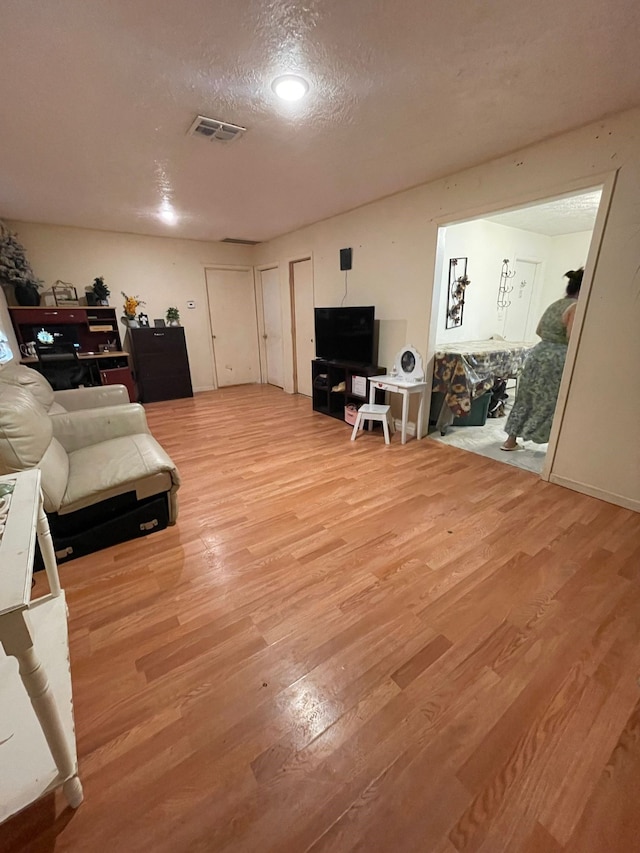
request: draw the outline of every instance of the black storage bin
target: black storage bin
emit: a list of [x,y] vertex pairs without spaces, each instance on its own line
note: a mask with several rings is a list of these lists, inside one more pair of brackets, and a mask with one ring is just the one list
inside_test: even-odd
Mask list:
[[464,416],[455,418],[453,422],[453,426],[484,426],[487,419],[489,406],[491,399],[491,393],[488,392],[472,401],[470,412]]

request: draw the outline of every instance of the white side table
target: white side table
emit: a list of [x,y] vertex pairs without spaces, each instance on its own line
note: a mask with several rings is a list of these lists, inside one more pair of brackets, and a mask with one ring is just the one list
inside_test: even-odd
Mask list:
[[408,416],[408,407],[410,394],[421,394],[416,426],[416,435],[417,439],[422,439],[422,430],[423,416],[427,392],[427,381],[412,382],[402,378],[384,374],[369,377],[370,386],[369,399],[370,404],[375,402],[375,390],[379,389],[393,393],[402,393],[402,408],[401,443],[405,445]]
[[[0,654],[0,823],[57,786],[62,785],[66,798],[75,809],[83,800],[82,787],[78,777],[68,647],[66,601],[60,586],[52,540],[47,519],[42,506],[39,469],[32,470],[0,477],[1,492],[7,483],[13,485],[13,492],[0,498],[0,643],[6,655]],[[51,593],[30,601],[36,536],[42,553]]]

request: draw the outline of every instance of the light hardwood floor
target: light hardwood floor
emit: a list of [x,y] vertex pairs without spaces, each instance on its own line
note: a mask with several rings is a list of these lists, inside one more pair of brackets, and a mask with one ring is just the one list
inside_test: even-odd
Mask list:
[[64,565],[60,572],[69,600],[72,668],[84,803],[75,814],[52,795],[0,827],[2,851],[307,851],[419,851],[423,853],[628,853],[640,849],[640,515],[540,481],[535,475],[431,441],[384,444],[381,435],[366,435],[351,444],[348,426],[311,412],[309,400],[255,385],[147,407],[151,429],[179,465],[183,479],[178,526]]

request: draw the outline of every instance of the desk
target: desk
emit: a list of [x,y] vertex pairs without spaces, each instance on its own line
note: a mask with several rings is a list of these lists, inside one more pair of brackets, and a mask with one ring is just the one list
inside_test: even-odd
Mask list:
[[[110,351],[106,352],[78,352],[77,356],[79,360],[97,360],[112,359],[120,357],[128,357],[129,353],[125,351]],[[37,357],[23,357],[20,363],[29,366],[37,365],[39,361]]]
[[535,344],[530,342],[512,342],[496,340],[486,340],[443,345],[438,345],[435,353],[432,392],[444,392],[444,402],[437,421],[437,426],[441,431],[454,421],[454,417],[461,417],[469,413],[472,401],[492,389],[495,378],[509,379],[518,377],[522,369],[528,352]]
[[[72,705],[65,597],[60,585],[47,518],[42,506],[39,468],[0,477],[0,485],[13,487],[13,491],[0,499],[0,617],[0,644],[7,657],[0,657],[0,823],[55,787],[61,786],[71,806],[76,808],[84,797],[78,776]],[[51,593],[31,601],[31,584],[36,535],[43,557]],[[11,660],[11,656],[18,660],[18,669]]]
[[375,389],[402,394],[402,410],[401,443],[405,445],[408,416],[409,396],[417,393],[421,394],[416,426],[416,437],[421,440],[424,406],[427,393],[427,383],[423,381],[419,382],[413,382],[389,375],[369,376],[370,387],[369,398],[369,403],[375,403]]
[[[130,401],[134,402],[137,399],[129,362],[129,352],[119,350],[104,352],[78,352],[78,360],[86,364],[90,370],[92,383],[96,385],[109,385],[122,384],[127,388]],[[39,371],[40,363],[37,357],[23,357],[20,363]]]
[[[9,311],[19,345],[23,346],[35,341],[40,331],[49,331],[58,343],[74,343],[79,348],[78,357],[91,373],[90,385],[124,384],[127,388],[131,402],[137,399],[129,362],[129,353],[122,350],[117,313],[115,308],[100,306],[57,307],[35,306],[31,307],[10,307]],[[36,357],[26,357],[21,360],[22,364],[39,369],[40,365]],[[105,345],[114,348],[104,352]]]

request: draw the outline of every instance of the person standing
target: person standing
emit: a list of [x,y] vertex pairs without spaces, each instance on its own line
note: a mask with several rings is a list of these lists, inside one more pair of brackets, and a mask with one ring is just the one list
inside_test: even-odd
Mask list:
[[517,441],[518,437],[541,444],[548,442],[557,401],[566,355],[584,270],[569,270],[565,275],[568,280],[565,297],[551,304],[543,314],[535,332],[543,339],[529,353],[521,375],[514,404],[505,426],[508,437],[501,447],[505,452],[523,448]]

